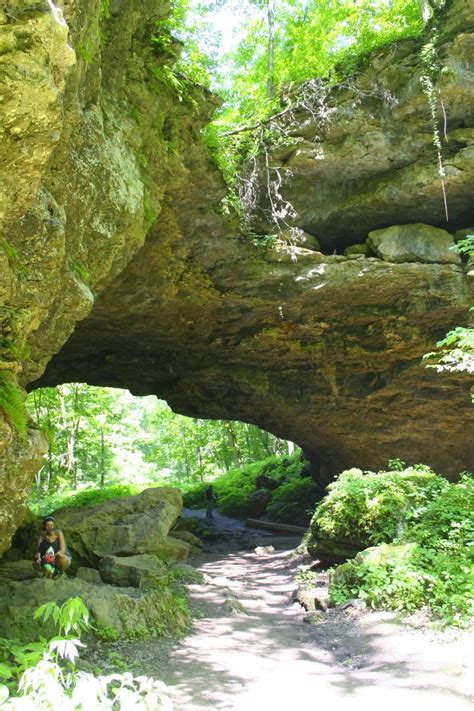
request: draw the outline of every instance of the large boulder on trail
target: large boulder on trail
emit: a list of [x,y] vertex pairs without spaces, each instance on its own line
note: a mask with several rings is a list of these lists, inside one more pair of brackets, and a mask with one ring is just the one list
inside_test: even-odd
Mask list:
[[56,526],[64,531],[68,547],[77,559],[97,567],[101,558],[108,556],[132,556],[152,553],[166,560],[185,560],[189,549],[183,541],[177,541],[168,537],[168,533],[176,521],[182,508],[182,499],[179,489],[167,487],[157,487],[145,490],[138,495],[118,498],[87,507],[61,509],[55,513]]
[[395,565],[403,563],[412,556],[416,547],[416,543],[411,542],[400,544],[390,544],[384,543],[377,546],[370,547],[358,553],[354,558],[338,566],[331,575],[332,583],[351,585],[356,586],[360,579],[358,572],[358,566],[365,564],[374,567],[380,566],[382,568],[388,563]]

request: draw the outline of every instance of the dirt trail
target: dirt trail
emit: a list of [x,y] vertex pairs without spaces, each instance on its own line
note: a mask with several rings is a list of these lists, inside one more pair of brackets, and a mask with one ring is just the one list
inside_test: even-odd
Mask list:
[[426,628],[421,619],[402,623],[391,613],[371,613],[352,608],[328,611],[317,624],[304,623],[305,611],[291,600],[295,587],[292,577],[296,563],[288,555],[298,540],[259,538],[253,531],[253,543],[274,544],[276,552],[261,554],[251,551],[207,553],[198,567],[206,576],[206,584],[190,586],[192,606],[197,617],[191,634],[179,643],[164,645],[158,641],[130,643],[127,656],[140,660],[141,672],[162,680],[171,687],[175,711],[201,711],[211,709],[240,711],[313,711],[317,709],[378,710],[388,705],[405,710],[422,709],[454,711],[470,708],[473,700],[469,677],[472,666],[472,634],[453,632],[442,634]]

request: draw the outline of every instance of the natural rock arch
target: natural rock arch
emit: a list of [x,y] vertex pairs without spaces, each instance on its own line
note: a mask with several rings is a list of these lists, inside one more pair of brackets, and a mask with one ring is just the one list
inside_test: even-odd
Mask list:
[[[13,41],[1,60],[12,67],[4,109],[6,130],[0,157],[8,169],[5,195],[13,206],[0,214],[3,232],[11,251],[1,255],[3,318],[12,347],[2,350],[2,363],[28,388],[74,380],[129,388],[137,394],[157,394],[185,415],[246,420],[298,443],[320,464],[323,479],[349,464],[377,469],[393,457],[428,463],[449,476],[472,464],[474,444],[466,434],[474,421],[466,377],[439,376],[423,367],[420,359],[451,326],[464,322],[472,299],[472,282],[464,266],[443,255],[428,262],[415,255],[398,263],[375,256],[331,254],[364,239],[370,231],[394,224],[423,223],[453,230],[472,226],[474,89],[472,79],[474,16],[468,1],[452,0],[442,27],[439,54],[445,69],[438,82],[449,119],[445,158],[450,221],[446,226],[427,106],[419,81],[421,69],[418,51],[410,41],[377,53],[368,69],[347,86],[334,89],[324,98],[333,111],[329,125],[315,127],[308,116],[300,116],[298,144],[271,157],[287,177],[282,191],[300,213],[296,224],[318,238],[326,254],[291,245],[262,250],[243,240],[233,217],[223,215],[224,184],[201,144],[199,132],[216,102],[198,87],[188,87],[194,101],[178,102],[175,91],[152,71],[163,59],[149,40],[151,23],[160,16],[154,0],[131,0],[111,6],[110,18],[102,18],[92,0],[83,0],[74,6],[62,3],[76,57],[68,48],[68,27],[39,2],[22,21],[43,44],[19,42],[20,28],[11,20],[5,26]],[[34,433],[26,450],[5,423],[2,443],[4,496],[14,487],[19,503],[38,460]],[[9,536],[20,509],[5,504],[5,533]],[[24,96],[26,124],[15,109],[19,96]],[[49,99],[41,113],[34,107],[47,90]]]

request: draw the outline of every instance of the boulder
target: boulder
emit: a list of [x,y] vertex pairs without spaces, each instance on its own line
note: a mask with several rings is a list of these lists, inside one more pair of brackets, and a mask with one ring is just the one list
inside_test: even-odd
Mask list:
[[144,553],[153,553],[167,559],[182,560],[186,558],[188,549],[185,543],[170,539],[167,534],[175,522],[182,507],[181,495],[178,489],[163,487],[146,489],[137,496],[122,497],[91,506],[76,508],[66,508],[55,512],[56,525],[64,531],[67,544],[73,555],[84,561],[88,561],[92,567],[97,567],[100,559],[106,556],[131,556]]
[[389,562],[398,563],[405,561],[411,556],[416,548],[417,543],[407,543],[405,544],[382,544],[378,546],[370,547],[358,553],[353,560],[344,563],[336,568],[332,574],[331,579],[331,583],[343,583],[347,585],[356,585],[358,581],[357,572],[358,566],[362,564],[368,564],[372,566],[382,566]]
[[173,581],[184,585],[199,584],[206,584],[205,576],[197,569],[185,563],[176,563],[170,567],[170,575]]
[[8,562],[15,562],[20,560],[24,558],[23,552],[19,548],[13,547],[3,553],[5,554],[2,557],[1,564]]
[[247,514],[249,518],[258,518],[264,514],[269,503],[272,497],[272,492],[267,489],[260,489],[249,494],[247,505]]
[[189,531],[185,530],[174,530],[170,534],[173,539],[177,539],[183,541],[187,543],[191,546],[198,548],[203,545],[203,541],[195,535]]
[[370,232],[368,238],[368,244],[375,254],[385,261],[398,263],[413,262],[451,264],[461,264],[460,256],[453,251],[454,243],[452,235],[445,230],[425,224],[418,223],[414,224],[396,225],[383,229]]
[[44,579],[30,580],[19,582],[0,583],[0,636],[9,638],[16,637],[23,640],[32,640],[40,634],[51,637],[56,633],[51,623],[44,624],[33,618],[34,611],[42,604],[53,601],[60,605],[68,598],[80,596],[90,611],[97,634],[104,637],[113,631],[115,638],[133,638],[158,636],[166,632],[181,633],[186,629],[189,623],[189,616],[187,611],[169,588],[163,587],[147,590],[132,588],[119,588],[102,584],[98,585],[78,578],[73,579],[65,577],[57,581]]
[[77,569],[76,576],[77,578],[84,581],[95,584],[101,584],[102,582],[99,571],[95,569],[86,567],[80,567]]
[[9,580],[19,581],[36,578],[37,576],[36,572],[33,568],[31,559],[27,560],[20,560],[2,563],[0,566],[0,581]]
[[329,606],[329,596],[327,588],[323,590],[318,589],[305,586],[299,586],[295,591],[293,595],[294,601],[299,603],[306,611],[311,612],[319,611],[326,612]]
[[364,256],[368,255],[370,251],[369,245],[366,242],[362,243],[354,244],[348,247],[344,251],[344,256],[351,256],[355,255]]
[[304,544],[309,554],[313,557],[320,560],[324,564],[333,564],[342,563],[349,559],[353,558],[362,550],[363,546],[357,546],[352,542],[341,540],[337,540],[326,538],[316,538],[309,533]]
[[278,236],[279,240],[283,241],[285,244],[306,249],[313,251],[320,252],[321,248],[318,239],[313,235],[299,228],[294,228],[292,229],[282,231]]
[[183,562],[187,560],[188,556],[191,551],[191,547],[189,544],[170,535],[163,542],[160,548],[159,557],[168,562],[175,561]]
[[110,584],[122,587],[132,587],[143,588],[152,585],[168,585],[169,579],[167,566],[155,556],[150,554],[139,555],[126,557],[106,556],[100,561],[99,568],[99,572],[101,580]]
[[203,523],[202,519],[195,517],[186,517],[186,518],[179,516],[175,526],[173,529],[173,536],[178,531],[189,531],[197,535],[198,535],[203,528]]
[[471,235],[474,235],[474,227],[469,227],[471,228],[466,228],[458,230],[453,234],[454,242],[456,243],[462,240]]

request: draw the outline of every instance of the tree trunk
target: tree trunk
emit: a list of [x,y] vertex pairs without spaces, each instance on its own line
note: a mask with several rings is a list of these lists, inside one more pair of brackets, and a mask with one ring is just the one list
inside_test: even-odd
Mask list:
[[431,16],[431,3],[427,0],[418,0],[418,2],[422,19],[425,25],[427,23]]
[[272,99],[274,94],[274,46],[275,24],[275,0],[267,0],[267,15],[268,37],[267,64],[267,82],[266,91],[268,99]]
[[100,461],[101,469],[100,486],[104,488],[105,482],[105,449],[104,430],[102,426],[101,431],[101,457]]

